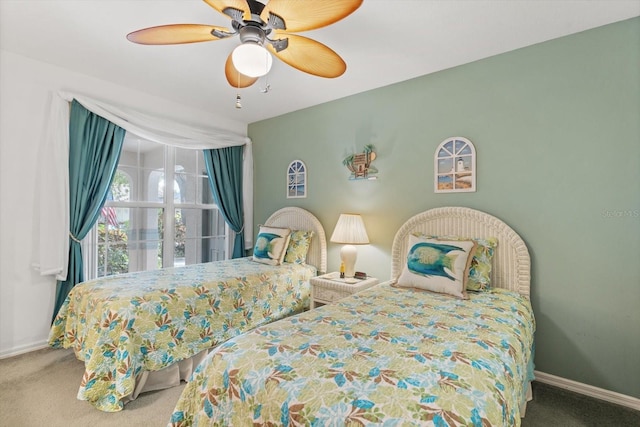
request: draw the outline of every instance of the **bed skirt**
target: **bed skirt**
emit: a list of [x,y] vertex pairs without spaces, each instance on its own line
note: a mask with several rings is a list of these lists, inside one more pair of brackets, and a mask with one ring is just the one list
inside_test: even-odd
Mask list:
[[205,349],[190,358],[182,360],[158,371],[144,371],[136,377],[136,383],[133,393],[121,399],[122,403],[125,404],[136,399],[140,393],[170,388],[180,385],[181,381],[188,381],[193,371],[206,356],[209,352],[209,349]]

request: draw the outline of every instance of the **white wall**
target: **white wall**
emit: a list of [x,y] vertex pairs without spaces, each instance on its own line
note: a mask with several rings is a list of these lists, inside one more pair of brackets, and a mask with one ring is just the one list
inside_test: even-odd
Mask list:
[[155,115],[173,118],[187,123],[205,125],[222,129],[246,136],[246,126],[238,122],[222,119],[212,122],[211,113],[194,109],[104,81],[8,52],[0,49],[0,357],[11,355],[45,346],[50,325],[55,293],[55,281],[49,277],[42,277],[31,268],[34,234],[32,230],[36,176],[35,170],[39,144],[48,115],[51,94],[61,90],[86,95],[124,105]]

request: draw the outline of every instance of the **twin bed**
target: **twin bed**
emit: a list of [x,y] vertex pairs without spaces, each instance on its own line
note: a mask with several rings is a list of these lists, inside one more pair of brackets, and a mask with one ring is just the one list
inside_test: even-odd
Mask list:
[[291,207],[278,210],[266,221],[265,225],[313,232],[305,263],[283,263],[279,265],[266,265],[246,258],[113,276],[85,282],[73,288],[54,320],[48,342],[53,347],[73,348],[77,358],[86,364],[78,395],[79,399],[88,401],[98,409],[109,412],[119,411],[127,401],[135,399],[140,392],[170,387],[188,379],[192,371],[212,347],[253,328],[308,309],[310,300],[310,277],[326,270],[326,240],[324,230],[317,218],[306,210]]
[[[393,242],[391,280],[342,300],[256,329],[227,341],[213,350],[194,372],[175,408],[169,423],[172,427],[222,425],[342,426],[405,425],[468,426],[518,426],[524,411],[532,377],[534,319],[529,300],[530,267],[528,251],[522,239],[502,221],[485,213],[465,208],[438,208],[416,215],[400,228]],[[468,292],[468,299],[412,288],[398,287],[407,263],[412,235],[457,238],[467,236],[482,241],[494,238],[490,288],[477,292]]]
[[[79,394],[102,410],[118,410],[145,372],[153,373],[161,366],[172,368],[183,353],[161,343],[191,342],[184,354],[201,355],[169,421],[169,426],[242,425],[500,425],[519,426],[530,392],[533,369],[533,338],[535,323],[529,299],[530,265],[528,250],[520,237],[504,222],[488,214],[466,208],[436,208],[412,217],[398,230],[392,245],[391,280],[330,305],[293,315],[309,305],[308,277],[291,280],[292,270],[281,274],[288,277],[284,291],[270,284],[269,315],[261,315],[267,303],[261,297],[242,297],[243,302],[258,301],[252,316],[227,321],[200,346],[202,322],[182,322],[179,316],[159,316],[166,336],[149,352],[149,331],[136,329],[139,321],[126,320],[147,304],[163,308],[186,283],[174,288],[166,286],[143,301],[132,299],[129,307],[106,310],[95,305],[89,310],[93,320],[83,320],[66,305],[80,304],[80,296],[70,296],[52,332],[52,343],[73,347],[87,368]],[[415,237],[447,239],[449,248],[461,237],[475,238],[468,250],[478,262],[466,268],[478,277],[486,276],[480,291],[465,292],[458,298],[445,291],[431,292],[404,284],[408,261],[413,255]],[[306,262],[325,272],[326,249],[311,249]],[[247,313],[230,303],[225,309],[219,304],[216,316],[228,320],[237,312]],[[109,390],[96,400],[89,399],[92,381],[101,381]],[[289,220],[270,221],[269,225],[308,229]],[[324,260],[313,264],[312,257],[321,253]],[[494,242],[480,251],[480,242]],[[88,331],[101,334],[90,339]],[[449,275],[449,269],[434,274]],[[440,241],[432,247],[441,248]]]

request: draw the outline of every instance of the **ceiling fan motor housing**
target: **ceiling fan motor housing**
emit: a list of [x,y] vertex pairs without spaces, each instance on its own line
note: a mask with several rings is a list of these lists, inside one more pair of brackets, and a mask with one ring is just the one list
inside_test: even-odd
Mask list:
[[244,26],[239,29],[239,34],[241,43],[254,43],[263,46],[266,35],[265,30],[256,24],[257,23],[249,22]]

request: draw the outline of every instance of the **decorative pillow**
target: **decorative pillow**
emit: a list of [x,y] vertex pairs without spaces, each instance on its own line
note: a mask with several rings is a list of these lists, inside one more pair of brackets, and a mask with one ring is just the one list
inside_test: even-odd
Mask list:
[[476,248],[472,258],[469,270],[469,277],[466,285],[466,289],[472,291],[487,291],[490,287],[490,275],[492,268],[492,260],[495,249],[498,244],[498,239],[494,237],[482,238],[469,238],[457,236],[441,236],[427,235],[420,233],[414,234],[419,237],[449,240],[472,240],[476,242]]
[[306,264],[306,258],[314,232],[314,231],[295,230],[291,232],[290,238],[285,257],[283,261],[287,263]]
[[280,228],[264,226],[260,226],[260,228],[253,251],[253,260],[262,263],[272,265],[277,265],[281,264],[284,258],[287,246],[290,238],[291,230],[287,228]]
[[476,246],[475,242],[471,240],[446,240],[432,239],[410,235],[408,249],[407,262],[397,282],[398,287],[412,287],[440,293],[449,294],[467,300],[466,285],[471,258]]
[[490,275],[492,268],[492,259],[496,248],[498,244],[497,238],[493,237],[487,238],[476,238],[472,239],[477,243],[476,248],[471,263],[469,271],[469,279],[467,283],[466,289],[473,291],[484,291],[490,289]]

